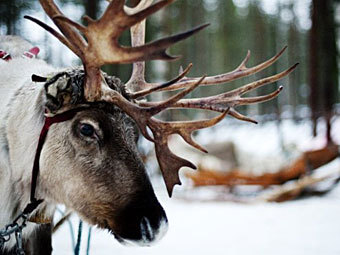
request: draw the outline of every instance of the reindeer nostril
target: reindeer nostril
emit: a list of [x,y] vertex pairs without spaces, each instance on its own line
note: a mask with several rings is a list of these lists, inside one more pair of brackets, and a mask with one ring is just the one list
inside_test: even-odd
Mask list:
[[143,241],[145,242],[149,242],[153,240],[154,240],[155,234],[154,236],[154,232],[152,228],[149,220],[145,217],[143,217],[140,224],[140,227]]
[[[117,234],[115,234],[116,239],[121,243],[125,245],[129,245],[136,246],[134,245],[143,246],[150,246],[154,244],[163,238],[168,229],[168,222],[166,217],[165,215],[158,220],[160,221],[152,225],[152,219],[145,216],[142,216],[137,227],[136,231],[137,231],[136,235],[138,235],[138,238],[133,238],[126,236],[121,236]],[[139,230],[138,228],[139,225]]]

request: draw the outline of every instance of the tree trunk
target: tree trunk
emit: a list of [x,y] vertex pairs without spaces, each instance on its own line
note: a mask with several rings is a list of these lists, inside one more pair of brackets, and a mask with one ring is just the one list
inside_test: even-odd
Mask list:
[[317,136],[317,121],[319,113],[318,112],[318,83],[319,79],[318,74],[318,28],[319,24],[318,23],[317,14],[318,8],[317,8],[319,0],[312,0],[311,16],[312,20],[312,25],[310,33],[310,73],[309,75],[310,79],[309,83],[310,87],[310,96],[309,100],[311,112],[311,117],[313,125],[313,136]]
[[328,143],[332,143],[331,132],[331,119],[333,115],[333,107],[337,100],[338,73],[337,64],[337,57],[336,34],[336,29],[334,13],[334,0],[319,0],[320,9],[319,12],[321,22],[320,23],[320,30],[319,37],[321,42],[320,45],[320,58],[319,62],[322,63],[320,67],[322,84],[320,84],[322,89],[323,105],[323,116],[326,121],[327,131],[326,136]]
[[86,15],[87,15],[93,19],[96,19],[98,14],[99,5],[99,1],[97,0],[85,0],[84,2]]
[[[299,34],[296,26],[297,22],[297,18],[294,9],[294,5],[292,2],[289,7],[290,11],[293,13],[293,17],[292,21],[289,26],[288,39],[288,63],[294,63],[296,60],[296,53],[300,51],[299,50],[298,46],[300,42],[299,41]],[[299,76],[300,72],[298,71],[299,72],[294,72],[289,75],[289,84],[288,88],[289,96],[289,104],[292,108],[292,112],[294,121],[297,121],[297,117],[298,95],[298,89],[300,85],[300,81]]]

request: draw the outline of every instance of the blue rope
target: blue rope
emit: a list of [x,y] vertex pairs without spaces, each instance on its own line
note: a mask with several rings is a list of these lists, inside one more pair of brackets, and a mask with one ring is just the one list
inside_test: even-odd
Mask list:
[[92,227],[89,227],[88,236],[87,242],[87,246],[86,255],[89,255],[90,247],[90,243],[91,237]]
[[[69,220],[71,219],[67,219],[67,222],[70,230],[71,240],[72,249],[74,249],[75,245],[74,229],[73,228],[72,222]],[[61,210],[58,208],[57,207],[57,211],[63,216],[66,214]]]
[[[75,255],[79,255],[82,235],[83,222],[81,220],[79,221],[78,230],[77,240],[77,244],[75,244],[74,232],[72,224],[72,222],[68,219],[67,221],[70,229],[71,239],[72,245],[72,249],[74,246],[74,253]],[[90,245],[92,234],[92,227],[89,227],[88,233],[87,244],[86,255],[89,255],[90,251]],[[57,211],[64,216],[65,215],[63,211],[58,208],[57,207]]]
[[74,249],[74,253],[75,255],[79,255],[81,242],[82,233],[82,229],[83,223],[81,220],[79,221],[78,230],[77,243]]

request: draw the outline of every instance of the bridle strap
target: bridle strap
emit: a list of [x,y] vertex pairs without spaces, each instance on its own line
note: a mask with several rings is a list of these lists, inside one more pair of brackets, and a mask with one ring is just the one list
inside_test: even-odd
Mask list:
[[66,112],[56,115],[52,117],[46,117],[45,120],[44,125],[42,129],[40,134],[33,165],[32,173],[31,186],[30,202],[25,208],[23,212],[24,214],[28,214],[32,213],[43,200],[41,199],[37,200],[35,196],[38,175],[40,169],[39,164],[41,152],[48,132],[49,128],[54,124],[70,120],[71,119],[80,111],[84,109],[82,108],[78,108],[76,109],[70,110]]

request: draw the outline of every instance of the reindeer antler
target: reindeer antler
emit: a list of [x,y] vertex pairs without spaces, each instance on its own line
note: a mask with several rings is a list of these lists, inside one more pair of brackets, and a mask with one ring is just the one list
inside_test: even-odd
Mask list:
[[[144,76],[145,66],[144,61],[156,59],[167,60],[176,59],[166,53],[166,49],[175,43],[188,37],[199,31],[208,25],[203,25],[183,33],[168,37],[146,44],[144,43],[145,33],[145,18],[169,4],[175,0],[162,0],[152,5],[152,0],[141,0],[137,7],[131,8],[124,6],[125,0],[110,1],[109,5],[100,20],[93,20],[88,17],[84,17],[89,25],[85,27],[64,16],[52,0],[39,0],[45,11],[58,27],[62,34],[37,19],[25,16],[41,26],[51,33],[81,58],[86,73],[85,82],[85,97],[87,101],[105,101],[116,105],[133,118],[146,138],[154,143],[157,157],[170,197],[175,184],[180,184],[178,172],[181,167],[185,166],[195,168],[192,163],[173,154],[168,147],[168,137],[173,134],[179,134],[187,143],[204,152],[208,152],[195,142],[191,135],[196,130],[212,126],[216,124],[229,114],[238,119],[255,122],[255,121],[235,111],[234,107],[238,105],[249,104],[266,101],[278,95],[282,87],[270,94],[264,96],[245,98],[240,98],[243,94],[264,85],[281,79],[295,69],[295,65],[283,72],[243,86],[237,89],[218,95],[204,98],[188,99],[182,99],[200,85],[209,85],[227,82],[256,73],[273,64],[282,54],[285,48],[274,57],[254,67],[247,68],[246,64],[250,56],[250,51],[237,69],[231,72],[211,77],[191,78],[184,77],[191,69],[192,63],[174,79],[165,83],[146,83]],[[100,69],[101,65],[115,63],[133,63],[133,72],[127,86],[131,102],[116,91],[109,88],[102,76]],[[182,122],[165,122],[155,119],[153,116],[169,108],[189,108],[204,109],[221,112],[219,116],[209,120]],[[184,89],[165,101],[157,102],[139,102],[134,100],[156,91]],[[127,28],[131,28],[132,46],[126,47],[119,44],[118,39]],[[152,136],[148,132],[148,128],[152,131]]]
[[167,60],[172,60],[177,58],[171,56],[166,53],[167,48],[179,41],[183,40],[199,31],[208,25],[203,25],[186,32],[158,40],[144,45],[133,47],[126,47],[122,46],[118,43],[118,39],[125,30],[139,23],[152,14],[174,1],[175,0],[163,0],[143,9],[144,4],[138,6],[139,11],[133,11],[124,7],[125,0],[117,0],[110,2],[106,10],[100,19],[93,20],[85,15],[88,26],[86,27],[75,22],[64,16],[52,0],[39,0],[46,13],[50,17],[60,30],[62,34],[47,25],[36,19],[28,16],[24,17],[33,21],[44,28],[56,37],[76,54],[82,60],[86,74],[85,89],[85,93],[87,101],[93,101],[100,100],[101,96],[101,84],[103,80],[100,71],[100,67],[106,64],[129,63],[156,59]]

